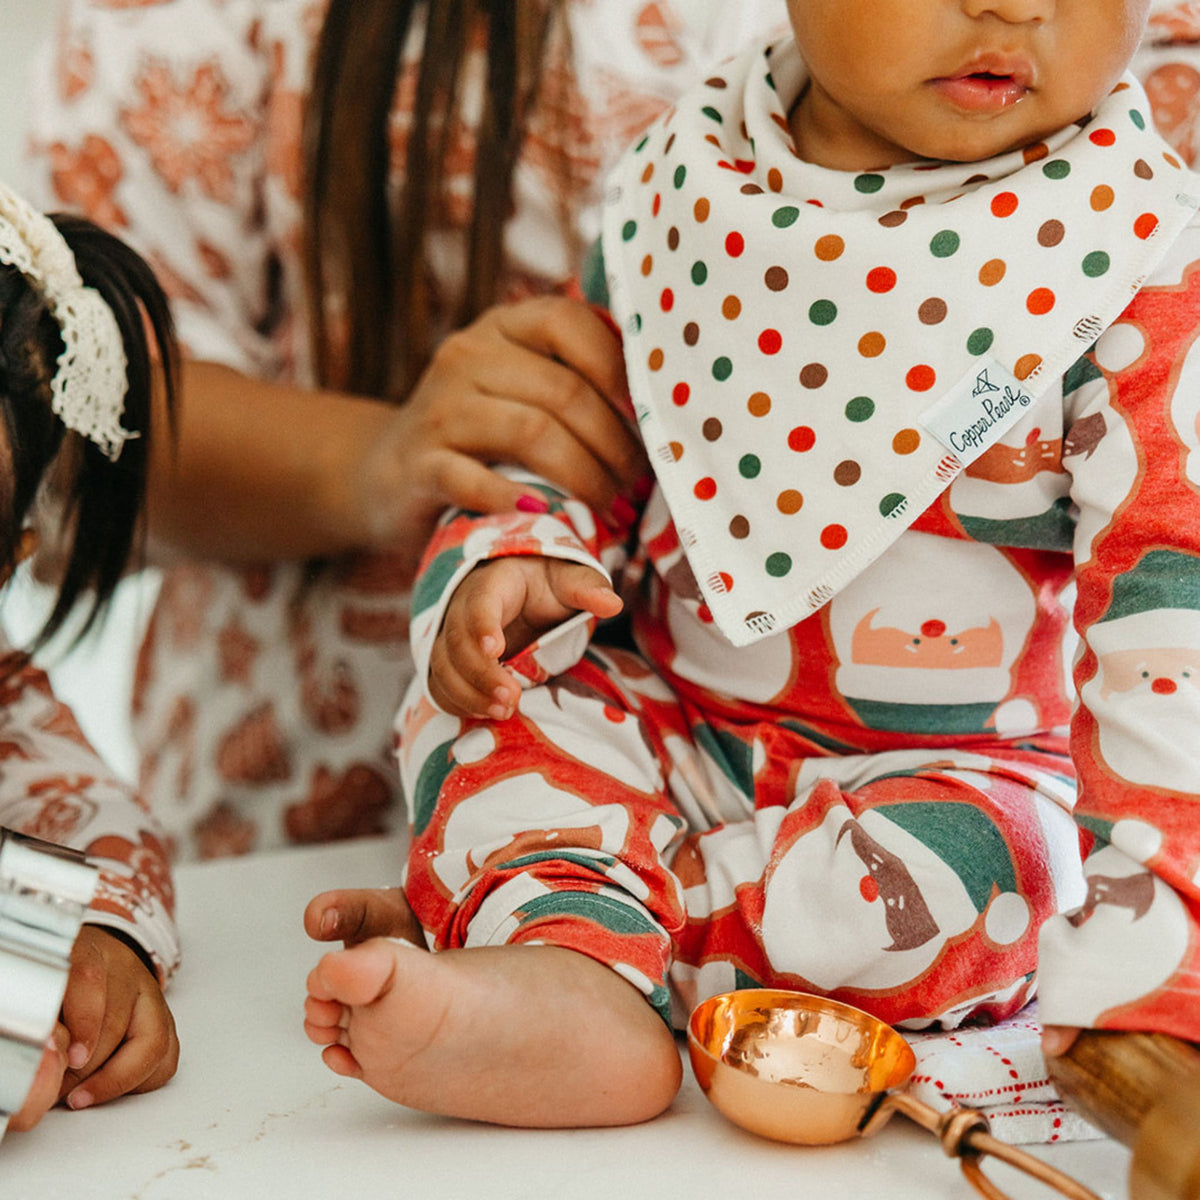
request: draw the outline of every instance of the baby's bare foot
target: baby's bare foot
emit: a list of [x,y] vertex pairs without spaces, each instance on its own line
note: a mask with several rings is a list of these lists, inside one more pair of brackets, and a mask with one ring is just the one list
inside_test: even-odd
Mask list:
[[323,1058],[332,1071],[360,1079],[386,1097],[410,1107],[458,1117],[519,1126],[560,1127],[627,1124],[652,1118],[667,1107],[680,1084],[681,1064],[672,1034],[639,992],[609,968],[574,951],[547,946],[507,946],[448,951],[431,955],[394,940],[376,939],[324,956],[309,976],[305,1027],[310,1040],[326,1047]]

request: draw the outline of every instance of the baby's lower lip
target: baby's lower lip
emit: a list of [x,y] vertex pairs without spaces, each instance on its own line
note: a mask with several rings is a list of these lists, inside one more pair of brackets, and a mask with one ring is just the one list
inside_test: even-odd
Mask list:
[[973,74],[954,77],[934,78],[932,85],[942,96],[961,109],[974,112],[999,111],[1016,103],[1027,94],[1028,89],[1010,76]]

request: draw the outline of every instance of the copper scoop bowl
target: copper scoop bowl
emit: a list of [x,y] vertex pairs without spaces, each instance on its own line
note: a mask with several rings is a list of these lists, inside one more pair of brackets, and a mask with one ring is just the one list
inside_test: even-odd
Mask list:
[[916,1058],[905,1039],[889,1025],[857,1008],[817,996],[785,990],[747,989],[712,996],[693,1011],[688,1024],[689,1052],[694,1073],[707,1098],[726,1117],[748,1131],[779,1141],[809,1145],[827,1144],[877,1132],[897,1110],[938,1136],[947,1155],[959,1158],[965,1177],[988,1200],[1008,1200],[982,1171],[980,1160],[989,1153],[1076,1200],[1100,1200],[1092,1191],[1038,1159],[991,1136],[986,1115],[963,1107],[942,1113],[905,1092]]

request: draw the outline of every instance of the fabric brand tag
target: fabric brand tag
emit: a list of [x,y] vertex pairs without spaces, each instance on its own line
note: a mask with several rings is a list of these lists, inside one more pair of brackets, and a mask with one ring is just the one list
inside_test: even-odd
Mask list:
[[1034,401],[1034,394],[996,360],[988,358],[976,365],[919,418],[924,428],[968,466],[1023,417]]

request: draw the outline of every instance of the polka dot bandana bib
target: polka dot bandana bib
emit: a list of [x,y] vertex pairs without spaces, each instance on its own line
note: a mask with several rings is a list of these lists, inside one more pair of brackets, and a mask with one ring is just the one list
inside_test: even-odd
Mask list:
[[795,154],[785,114],[804,84],[804,67],[791,39],[735,59],[659,121],[618,167],[609,185],[602,240],[612,309],[625,332],[628,373],[639,424],[694,573],[718,628],[737,646],[784,629],[818,609],[883,551],[969,463],[1019,419],[1120,313],[1200,205],[1200,184],[1151,129],[1146,97],[1128,76],[1089,120],[1040,144],[981,163],[919,162],[856,175],[803,163]]

